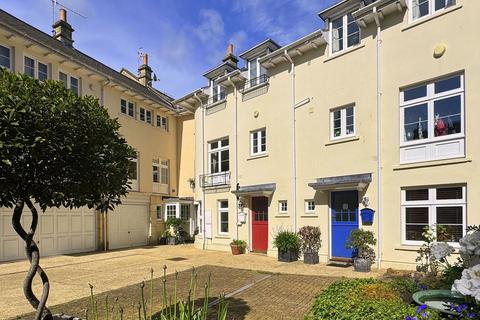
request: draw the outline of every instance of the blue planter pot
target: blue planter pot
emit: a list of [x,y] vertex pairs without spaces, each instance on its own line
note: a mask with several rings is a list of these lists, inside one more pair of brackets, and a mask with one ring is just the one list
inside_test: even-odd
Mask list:
[[368,208],[363,208],[365,209],[361,209],[361,213],[362,223],[364,225],[372,225],[373,223],[375,210]]

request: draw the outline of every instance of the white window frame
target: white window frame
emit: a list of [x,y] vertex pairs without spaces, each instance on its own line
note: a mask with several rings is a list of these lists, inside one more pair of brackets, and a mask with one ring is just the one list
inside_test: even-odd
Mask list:
[[157,114],[156,117],[156,126],[168,132],[168,117],[167,117],[160,115]]
[[[9,56],[8,58],[9,62],[9,66],[5,68],[9,69],[7,70],[13,71],[13,60],[14,58],[12,52],[13,54],[13,50],[11,46],[3,45],[5,44],[0,43],[0,46],[5,48],[9,50]],[[2,65],[1,67],[3,67]]]
[[[164,215],[163,206],[161,205],[156,205],[156,220],[159,221],[164,221],[165,219]],[[159,214],[160,212],[160,216]]]
[[[228,166],[229,168],[228,170],[223,170],[222,165],[222,151],[226,151],[225,150],[229,151],[230,146],[230,142],[228,137],[224,137],[210,142],[208,144],[208,173],[211,174],[230,172],[230,164],[230,162]],[[218,154],[219,170],[218,172],[212,172],[211,167],[211,155],[215,153],[216,153]],[[212,144],[216,142],[218,144],[218,148],[212,148]],[[224,146],[223,143],[224,141],[228,141],[228,144]],[[230,160],[230,153],[229,155],[229,162]]]
[[[454,2],[449,5],[447,5],[441,9],[435,10],[435,0],[420,0],[418,1],[422,3],[427,2],[429,3],[429,9],[427,14],[423,16],[416,18],[415,19],[413,15],[414,11],[413,0],[408,0],[408,5],[409,11],[408,16],[409,14],[409,22],[411,23],[422,20],[445,10],[456,5],[457,0],[453,0],[453,1]],[[448,1],[452,1],[452,0],[445,0]]]
[[278,205],[278,207],[279,213],[284,214],[288,213],[288,201],[286,200],[279,200]]
[[[120,113],[131,118],[135,119],[136,117],[136,105],[133,101],[123,98],[121,98],[120,101]],[[126,105],[126,113],[123,113],[121,107],[122,109],[122,100],[125,101]],[[133,115],[130,114],[130,110],[129,107],[132,106],[133,106]]]
[[[190,221],[192,214],[192,206],[188,203],[180,203],[180,219],[183,221]],[[184,211],[182,211],[184,207],[187,207],[188,209],[188,218],[186,219],[184,219],[183,212]]]
[[[315,201],[312,199],[308,199],[306,200],[305,201],[305,213],[310,214],[315,213],[315,207],[316,209]],[[310,204],[313,203],[313,208],[310,207]]]
[[179,204],[177,203],[167,203],[166,205],[165,203],[165,208],[164,215],[165,221],[167,221],[169,217],[170,219],[169,213],[171,213],[172,211],[168,209],[174,208],[173,209],[173,211],[174,213],[175,211],[175,216],[173,217],[178,218],[179,216]]
[[[354,11],[350,11],[345,14],[341,16],[336,17],[329,20],[329,31],[330,29],[329,36],[329,54],[331,55],[335,55],[345,51],[346,50],[357,46],[361,44],[361,30],[360,25],[359,27],[357,23],[358,29],[358,35],[359,39],[358,43],[348,46],[348,15],[353,13],[355,10]],[[333,22],[341,18],[342,20],[342,49],[334,52],[333,49]]]
[[[160,159],[160,184],[164,185],[168,185],[169,183],[169,176],[170,172],[169,169],[169,161],[165,159]],[[165,169],[165,174],[164,172]]]
[[[349,137],[354,137],[356,134],[356,111],[355,104],[351,104],[344,106],[340,107],[330,110],[330,139],[333,140],[343,139]],[[353,132],[348,134],[347,133],[347,109],[353,108]],[[341,132],[339,136],[335,136],[334,119],[334,113],[340,110],[340,128]]]
[[[210,90],[212,99],[212,103],[214,103],[225,100],[226,99],[225,88],[219,84],[215,84],[217,81],[219,77],[215,79],[212,79],[211,81]],[[222,92],[223,94],[223,99],[222,96]],[[216,90],[216,94],[215,92]]]
[[[464,73],[453,74],[435,79],[422,84],[415,85],[400,90],[400,149],[407,147],[418,145],[432,145],[442,141],[459,139],[457,140],[465,140],[465,94]],[[459,133],[444,135],[435,137],[434,131],[435,129],[435,122],[434,105],[435,101],[448,98],[460,95],[461,106],[460,110],[461,114],[461,132]],[[422,104],[427,104],[428,124],[428,137],[424,139],[405,141],[405,109],[417,106]],[[455,89],[435,94],[435,83],[444,80],[455,77],[460,76],[460,88]],[[426,85],[427,94],[423,97],[407,101],[404,100],[404,93],[408,90]],[[446,157],[440,157],[436,158],[428,158],[421,161],[426,161],[444,159]],[[401,158],[400,163],[406,163],[408,162]],[[462,155],[457,155],[452,157],[459,157],[464,156],[464,150]]]
[[[428,208],[428,226],[436,225],[436,207],[462,207],[462,223],[463,237],[466,233],[467,221],[467,195],[466,197],[467,189],[467,185],[436,185],[434,186],[401,188],[401,231],[402,233],[401,238],[402,244],[409,245],[422,245],[424,241],[408,240],[406,238],[406,208]],[[436,195],[437,189],[446,188],[450,188],[453,187],[462,187],[462,199],[457,199],[437,200]],[[417,190],[419,189],[428,189],[428,200],[414,201],[406,201],[406,190]],[[449,244],[455,247],[459,246],[458,242],[449,242]]]
[[41,80],[41,81],[50,79],[50,67],[48,63],[45,63],[42,61],[33,56],[28,55],[24,55],[23,58],[23,70],[24,74],[26,74],[25,71],[26,66],[25,61],[26,58],[33,60],[34,64],[33,69],[34,67],[33,73],[34,73],[33,77],[40,80],[39,77],[39,72],[40,74],[39,68],[39,64],[41,64],[47,67],[46,78]]
[[60,78],[60,73],[64,74],[68,77],[67,78],[66,88],[72,90],[71,81],[72,78],[76,79],[78,84],[78,91],[77,95],[80,96],[81,96],[81,86],[80,81],[81,81],[80,77],[74,76],[73,75],[69,73],[59,69],[58,72],[58,80],[61,81]]
[[[266,128],[262,128],[250,132],[250,155],[253,156],[262,155],[267,153],[267,139]],[[264,149],[263,151],[261,145],[262,147],[261,140],[262,132],[265,137],[265,142]],[[254,152],[254,140],[255,142],[254,134],[257,133],[257,139],[256,137],[257,147],[257,152]]]
[[[152,110],[149,109],[144,107],[140,107],[139,110],[139,120],[143,122],[147,123],[151,125],[153,124],[153,116],[152,118],[153,113]],[[143,116],[143,120],[142,118]]]
[[[217,204],[218,212],[218,234],[221,235],[228,235],[230,230],[230,226],[229,219],[230,221],[229,207],[229,203],[227,199],[221,199],[223,200],[218,200]],[[221,231],[222,221],[222,213],[227,213],[227,219],[226,224],[227,222],[227,227],[228,231],[227,232],[223,232]],[[227,202],[227,208],[222,208],[221,206],[222,202]]]
[[130,179],[129,183],[131,186],[131,190],[134,191],[138,191],[139,189],[139,163],[138,159],[139,155],[137,151],[135,159],[134,157],[130,159],[131,162],[135,162],[136,166],[136,178],[134,179]]

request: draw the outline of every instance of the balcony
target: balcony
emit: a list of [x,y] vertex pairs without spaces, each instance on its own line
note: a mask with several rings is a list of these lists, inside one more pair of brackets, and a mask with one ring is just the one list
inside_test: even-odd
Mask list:
[[208,99],[206,106],[206,108],[212,107],[226,100],[226,96],[225,92],[221,92],[215,95],[214,95]]
[[214,173],[210,174],[200,175],[200,183],[202,188],[218,187],[231,185],[230,184],[230,176],[231,174],[229,170],[225,172]]
[[263,84],[267,84],[269,81],[269,76],[265,74],[263,74],[258,77],[251,79],[246,82],[243,90],[246,91],[247,91],[250,89],[254,88]]

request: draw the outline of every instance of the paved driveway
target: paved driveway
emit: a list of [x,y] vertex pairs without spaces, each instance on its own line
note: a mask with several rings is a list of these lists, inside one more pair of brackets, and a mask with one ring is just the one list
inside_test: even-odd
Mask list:
[[[298,304],[298,299],[310,299],[306,305],[310,303],[314,295],[330,282],[326,278],[369,276],[379,276],[380,272],[367,275],[355,273],[350,269],[339,268],[322,265],[308,266],[301,262],[289,263],[279,263],[273,258],[252,254],[233,256],[228,253],[195,249],[192,245],[147,247],[127,250],[71,256],[63,256],[44,258],[41,263],[51,280],[51,293],[49,299],[49,306],[59,305],[89,296],[88,283],[94,284],[97,294],[134,285],[149,277],[150,268],[154,268],[156,275],[160,276],[163,265],[167,265],[168,272],[183,271],[196,267],[214,268],[218,267],[242,269],[237,272],[231,269],[216,268],[211,278],[217,277],[217,295],[222,291],[231,293],[250,284],[256,284],[248,289],[239,292],[231,299],[240,299],[247,304],[250,311],[246,314],[237,316],[236,319],[252,318],[257,312],[262,312],[261,318],[268,318],[287,304]],[[24,299],[21,287],[28,266],[27,262],[0,263],[0,319],[7,319],[30,312],[31,308]],[[262,272],[274,273],[273,277],[256,283],[264,275]],[[296,292],[295,296],[285,296],[285,292]],[[36,282],[36,293],[40,288],[40,283]],[[304,287],[301,283],[312,284]],[[277,302],[267,302],[269,298]],[[302,296],[301,292],[308,293]],[[257,270],[248,272],[244,270]],[[300,320],[303,315],[298,315]],[[232,305],[232,311],[236,308]],[[260,310],[263,306],[265,310]]]

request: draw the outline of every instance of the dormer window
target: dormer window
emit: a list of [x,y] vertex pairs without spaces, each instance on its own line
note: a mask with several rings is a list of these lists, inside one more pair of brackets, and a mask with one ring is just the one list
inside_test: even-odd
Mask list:
[[410,0],[411,16],[411,21],[415,21],[426,16],[428,16],[438,11],[443,10],[447,8],[456,4],[456,0]]
[[360,31],[358,26],[356,22],[351,13],[350,13],[333,20],[330,23],[330,28],[331,32],[330,36],[331,50],[331,54],[339,52],[347,48],[352,47],[360,43]]
[[253,87],[259,84],[263,83],[267,81],[266,71],[260,64],[257,57],[248,61],[249,77],[249,86],[247,87]]
[[225,88],[218,84],[217,79],[216,79],[212,81],[211,89],[212,93],[212,103],[214,103],[225,99]]

